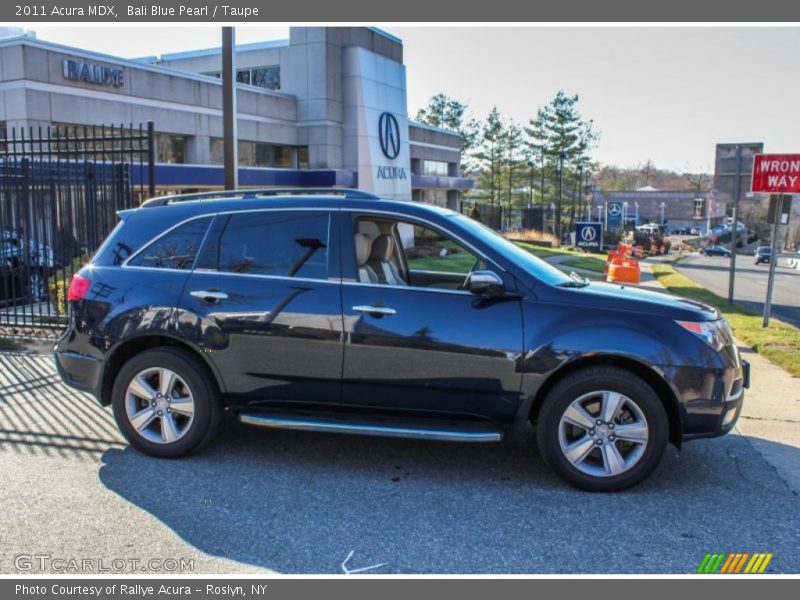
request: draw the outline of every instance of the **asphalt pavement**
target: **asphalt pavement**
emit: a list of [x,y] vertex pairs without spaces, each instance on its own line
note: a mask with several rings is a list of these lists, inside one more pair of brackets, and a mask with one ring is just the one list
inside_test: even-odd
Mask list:
[[126,445],[117,432],[109,410],[60,383],[48,355],[0,352],[0,497],[0,572],[20,572],[19,555],[43,555],[66,558],[117,558],[194,560],[193,573],[269,572],[294,573],[342,573],[342,563],[352,551],[348,569],[374,567],[369,573],[693,573],[706,552],[773,552],[769,572],[800,572],[798,491],[765,457],[758,444],[769,446],[793,465],[800,462],[798,447],[741,433],[686,444],[680,453],[671,447],[654,476],[631,491],[605,495],[578,491],[561,482],[542,463],[531,440],[524,446],[454,444],[255,429],[227,418],[220,437],[200,453],[179,461],[148,458]]
[[[735,302],[762,314],[766,295],[769,265],[755,265],[753,255],[737,255],[734,296]],[[674,265],[677,270],[718,295],[727,298],[729,281],[730,259],[716,256],[708,257],[697,254],[689,254]],[[777,265],[773,290],[772,307],[772,315],[784,321],[800,327],[800,270]]]

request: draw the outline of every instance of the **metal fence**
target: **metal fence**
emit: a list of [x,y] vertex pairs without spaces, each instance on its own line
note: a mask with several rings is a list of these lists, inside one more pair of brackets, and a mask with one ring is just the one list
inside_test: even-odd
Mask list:
[[73,274],[84,265],[117,222],[117,211],[138,205],[144,198],[154,195],[154,131],[152,121],[145,126],[53,126],[37,128],[2,129],[0,140],[0,326],[20,326],[42,328],[62,328],[67,322],[66,293]]

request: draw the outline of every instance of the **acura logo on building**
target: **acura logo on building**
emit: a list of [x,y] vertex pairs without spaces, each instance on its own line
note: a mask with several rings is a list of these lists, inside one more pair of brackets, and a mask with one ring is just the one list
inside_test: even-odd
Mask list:
[[610,203],[608,209],[608,214],[611,216],[617,216],[621,214],[621,205],[618,203]]
[[398,122],[394,115],[388,112],[381,113],[379,121],[379,139],[382,152],[389,160],[394,159],[398,156],[400,149],[400,132]]
[[583,241],[590,242],[594,241],[597,237],[597,233],[595,228],[591,226],[584,226],[581,231],[581,237]]

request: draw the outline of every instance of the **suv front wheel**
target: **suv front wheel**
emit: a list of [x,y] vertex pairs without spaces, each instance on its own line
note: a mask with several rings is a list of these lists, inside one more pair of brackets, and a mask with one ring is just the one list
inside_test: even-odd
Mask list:
[[118,374],[113,387],[112,396],[113,411],[118,427],[131,445],[148,455],[165,458],[179,457],[198,449],[214,437],[218,429],[223,412],[214,384],[189,352],[175,348],[162,348],[142,352],[128,361]]
[[645,479],[658,465],[664,454],[668,437],[668,423],[664,406],[651,387],[640,378],[625,370],[613,367],[593,367],[570,374],[556,384],[548,394],[540,412],[537,427],[539,449],[545,461],[554,471],[571,484],[588,491],[608,492],[626,489]]

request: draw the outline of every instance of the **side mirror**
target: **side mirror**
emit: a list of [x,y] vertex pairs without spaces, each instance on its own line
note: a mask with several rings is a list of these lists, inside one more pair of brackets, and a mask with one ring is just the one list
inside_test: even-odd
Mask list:
[[504,295],[505,291],[504,285],[502,279],[492,271],[484,270],[482,271],[475,271],[470,274],[467,281],[466,288],[473,294],[491,297],[495,297]]

